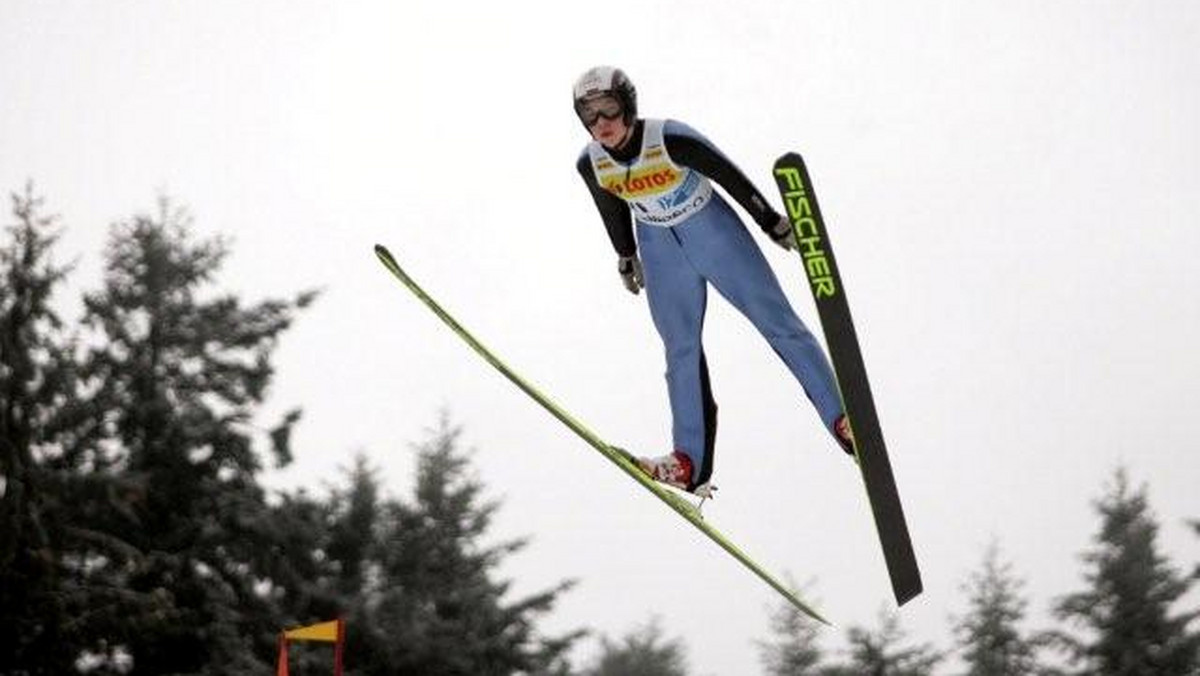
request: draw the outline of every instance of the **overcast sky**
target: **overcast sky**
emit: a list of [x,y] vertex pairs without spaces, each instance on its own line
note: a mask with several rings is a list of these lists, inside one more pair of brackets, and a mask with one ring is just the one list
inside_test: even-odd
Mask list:
[[[1082,586],[1078,556],[1096,531],[1095,500],[1120,463],[1149,488],[1164,550],[1181,569],[1200,561],[1200,542],[1182,522],[1199,516],[1200,230],[1200,5],[1193,2],[766,2],[614,0],[606,3],[390,2],[17,2],[0,10],[0,189],[15,192],[31,177],[67,227],[61,256],[80,259],[69,297],[97,283],[108,224],[152,207],[160,191],[191,207],[198,236],[228,235],[234,246],[220,283],[254,301],[320,286],[325,292],[282,341],[268,416],[303,405],[293,468],[268,476],[270,486],[319,488],[361,451],[381,468],[388,490],[404,495],[413,482],[412,449],[445,406],[465,431],[479,477],[503,504],[493,537],[531,536],[533,544],[503,567],[525,593],[578,577],[544,629],[587,626],[615,637],[657,614],[668,634],[685,639],[695,674],[759,673],[754,640],[766,638],[776,595],[572,435],[469,351],[376,263],[371,245],[385,242],[407,269],[500,356],[610,442],[644,454],[663,454],[670,443],[662,350],[642,297],[626,294],[615,272],[616,258],[573,163],[587,137],[568,105],[571,82],[589,65],[618,64],[634,78],[643,115],[681,119],[708,135],[773,199],[770,163],[788,149],[805,154],[835,243],[927,590],[900,613],[913,638],[948,647],[948,616],[964,611],[959,588],[993,537],[1028,585],[1032,627],[1049,627],[1048,601]],[[705,342],[721,418],[714,480],[722,489],[707,518],[771,570],[816,583],[808,592],[841,628],[828,631],[830,649],[841,646],[847,625],[873,626],[892,595],[858,473],[827,437],[797,385],[750,324],[712,293]],[[820,332],[799,264],[755,233],[803,320]]]

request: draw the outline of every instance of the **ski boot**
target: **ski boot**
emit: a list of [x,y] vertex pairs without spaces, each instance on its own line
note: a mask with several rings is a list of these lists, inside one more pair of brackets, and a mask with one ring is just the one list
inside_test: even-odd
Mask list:
[[676,451],[670,454],[656,458],[637,458],[637,463],[640,469],[653,479],[657,481],[685,491],[689,490],[693,468],[693,463],[686,454]]
[[838,442],[846,453],[852,457],[856,457],[853,433],[848,418],[843,414],[835,420],[833,431]]
[[641,470],[658,482],[663,483],[701,498],[702,502],[713,497],[714,486],[707,482],[699,485],[692,485],[691,479],[693,472],[693,464],[691,459],[684,453],[676,451],[670,454],[656,458],[637,458],[636,463]]

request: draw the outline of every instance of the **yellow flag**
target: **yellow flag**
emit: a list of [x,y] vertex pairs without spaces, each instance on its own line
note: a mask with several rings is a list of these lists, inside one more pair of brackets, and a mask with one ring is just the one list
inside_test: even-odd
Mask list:
[[289,640],[302,640],[336,642],[338,639],[338,621],[335,620],[289,630],[284,632],[284,636]]

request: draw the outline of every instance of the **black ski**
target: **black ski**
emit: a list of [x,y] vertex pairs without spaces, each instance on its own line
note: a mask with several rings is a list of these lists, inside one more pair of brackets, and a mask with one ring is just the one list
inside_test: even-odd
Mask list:
[[923,586],[875,407],[848,303],[831,244],[804,161],[798,153],[786,153],[775,162],[774,175],[794,230],[798,249],[823,328],[842,399],[855,440],[856,455],[871,506],[897,604],[902,605],[921,593]]

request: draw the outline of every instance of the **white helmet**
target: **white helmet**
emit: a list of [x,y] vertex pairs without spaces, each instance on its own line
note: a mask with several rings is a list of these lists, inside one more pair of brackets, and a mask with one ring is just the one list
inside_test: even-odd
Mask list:
[[574,107],[577,115],[587,128],[587,122],[583,116],[583,106],[586,101],[602,96],[612,96],[621,104],[625,123],[630,126],[637,117],[637,101],[636,90],[632,82],[622,70],[607,66],[598,66],[590,69],[580,76],[573,87]]

